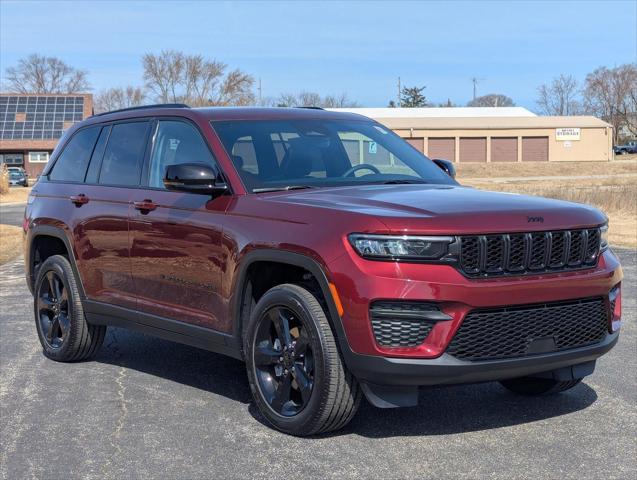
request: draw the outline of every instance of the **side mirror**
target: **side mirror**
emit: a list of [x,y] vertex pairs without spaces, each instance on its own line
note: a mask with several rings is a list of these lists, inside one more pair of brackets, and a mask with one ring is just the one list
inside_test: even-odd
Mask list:
[[456,171],[455,167],[451,161],[442,159],[433,159],[432,161],[440,168],[451,177],[455,179],[456,175]]
[[228,189],[227,184],[218,181],[218,175],[216,171],[208,165],[192,163],[193,164],[181,164],[171,165],[167,167],[163,182],[166,189],[170,190],[211,195],[219,195],[225,193]]

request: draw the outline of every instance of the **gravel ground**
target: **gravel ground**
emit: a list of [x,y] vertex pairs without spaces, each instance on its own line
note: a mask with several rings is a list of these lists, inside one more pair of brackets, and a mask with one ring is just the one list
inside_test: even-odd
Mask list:
[[637,471],[637,413],[636,252],[617,249],[624,266],[624,327],[617,347],[599,361],[596,373],[568,393],[548,398],[530,399],[513,396],[495,383],[422,389],[419,408],[380,411],[365,403],[352,423],[343,431],[327,436],[305,439],[286,436],[268,428],[252,403],[243,364],[222,356],[119,329],[111,329],[96,361],[63,365],[43,358],[32,321],[32,300],[24,282],[21,259],[0,267],[0,477],[5,478],[325,478],[560,478],[635,478]]

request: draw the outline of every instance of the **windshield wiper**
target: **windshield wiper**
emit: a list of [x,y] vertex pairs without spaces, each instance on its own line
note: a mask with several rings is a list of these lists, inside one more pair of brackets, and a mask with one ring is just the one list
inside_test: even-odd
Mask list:
[[304,189],[311,189],[316,187],[305,185],[288,185],[290,186],[276,187],[270,187],[256,188],[251,191],[254,193],[261,193],[281,191],[299,190]]
[[395,179],[393,180],[389,180],[381,182],[379,183],[387,185],[392,184],[425,184],[429,183],[423,180],[417,180],[399,179]]

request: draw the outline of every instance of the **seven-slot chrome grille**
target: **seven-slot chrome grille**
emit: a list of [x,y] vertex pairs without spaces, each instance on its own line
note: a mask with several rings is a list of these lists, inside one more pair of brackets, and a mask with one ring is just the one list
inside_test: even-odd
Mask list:
[[487,277],[501,275],[518,275],[547,272],[565,271],[591,267],[595,265],[599,256],[601,235],[600,228],[508,234],[460,236],[460,268],[465,275],[472,277]]

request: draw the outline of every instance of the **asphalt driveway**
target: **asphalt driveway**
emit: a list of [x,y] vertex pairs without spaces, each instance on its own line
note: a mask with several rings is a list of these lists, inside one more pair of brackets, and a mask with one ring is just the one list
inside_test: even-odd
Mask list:
[[422,389],[419,408],[380,411],[365,403],[352,423],[344,430],[333,435],[304,439],[286,436],[268,428],[252,403],[243,364],[222,356],[112,327],[96,361],[72,364],[58,364],[42,357],[32,318],[32,300],[25,284],[20,259],[0,267],[0,445],[0,475],[4,478],[264,478],[287,479],[312,478],[560,478],[634,478],[637,473],[637,403],[636,252],[618,249],[627,279],[623,283],[624,329],[616,349],[598,362],[597,371],[582,384],[563,395],[533,400],[514,396],[495,384],[488,384]]
[[3,224],[17,226],[22,226],[26,204],[24,203],[17,203],[13,204],[0,204],[0,224]]

